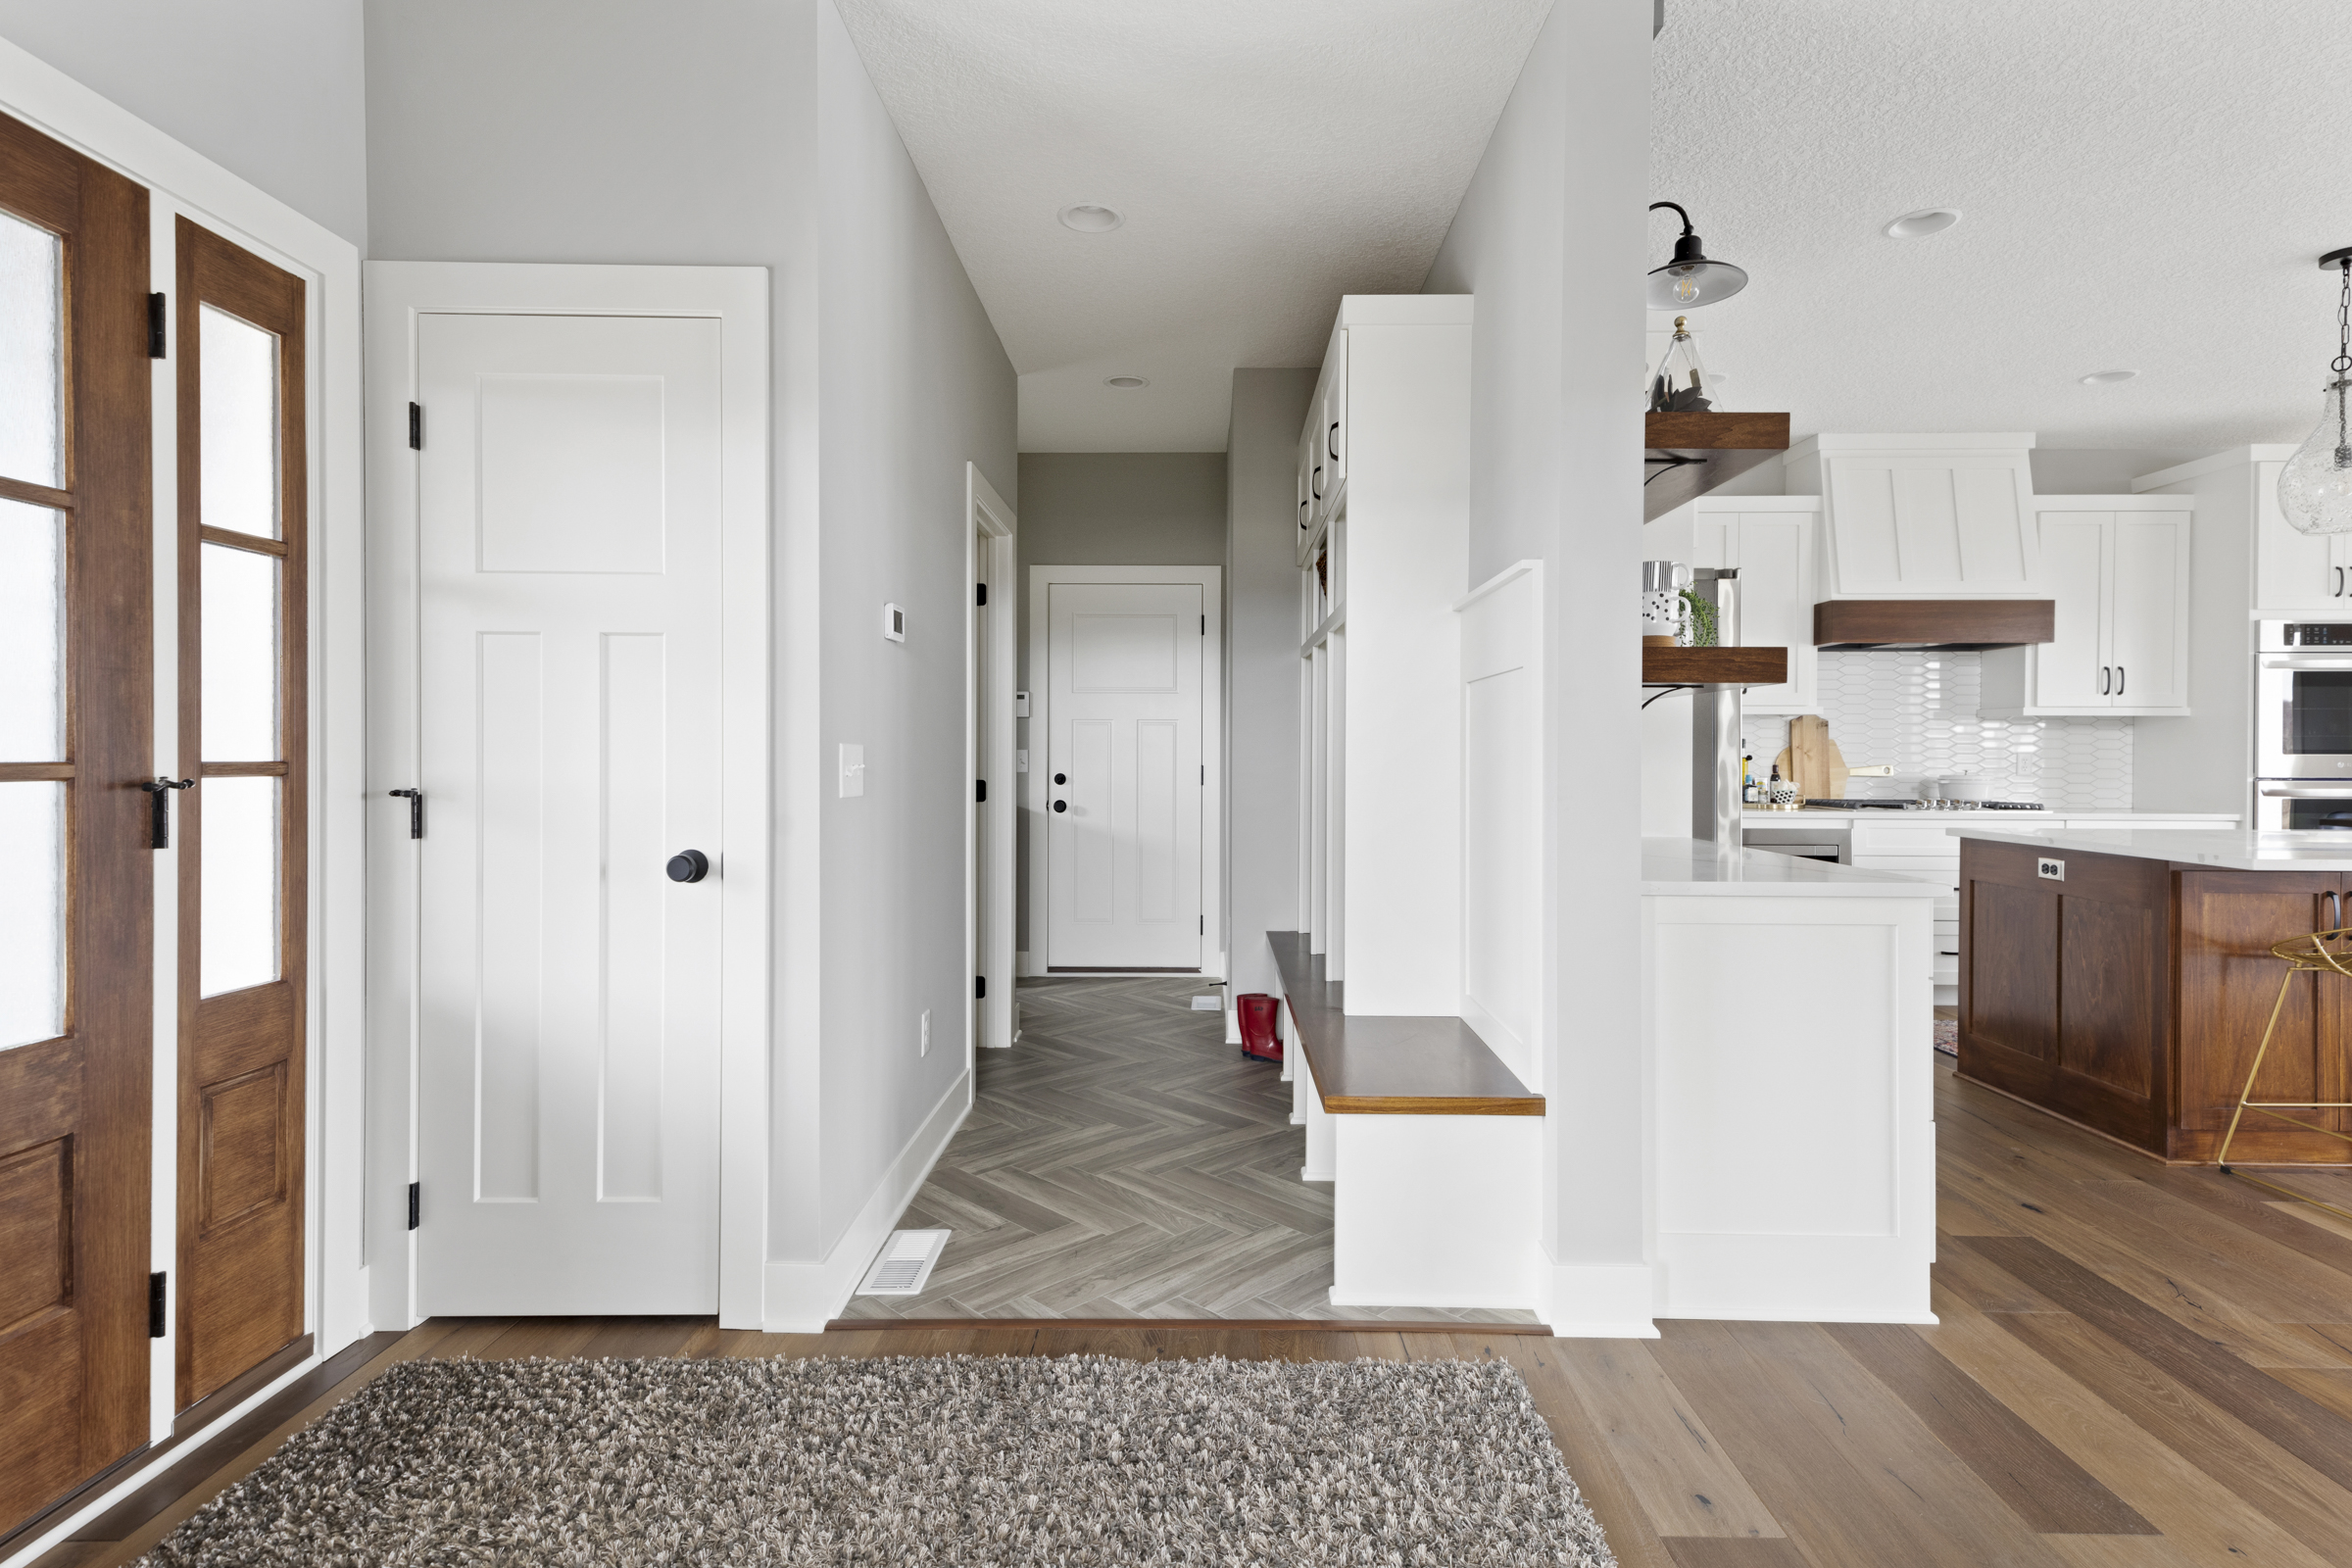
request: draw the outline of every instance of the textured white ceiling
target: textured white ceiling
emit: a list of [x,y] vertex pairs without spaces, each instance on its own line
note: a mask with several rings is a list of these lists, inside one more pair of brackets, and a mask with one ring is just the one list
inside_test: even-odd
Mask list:
[[[1020,447],[1032,451],[1217,451],[1225,446],[1232,368],[1318,364],[1342,293],[1417,291],[1551,0],[839,0],[847,24],[1020,376]],[[1057,222],[1059,209],[1083,201],[1120,208],[1127,223],[1106,235],[1073,232]],[[1145,389],[1109,389],[1107,375],[1148,376]]]
[[[1672,0],[1654,52],[1652,192],[1688,205],[1709,251],[1751,270],[1745,293],[1691,317],[1709,366],[1729,370],[1728,407],[1790,410],[1798,435],[1821,430],[2035,430],[2044,447],[2207,450],[2244,441],[2300,440],[2315,423],[2335,342],[2337,278],[2315,269],[2319,253],[2352,244],[2352,135],[2344,122],[2352,7],[2341,0]],[[1895,216],[1930,205],[1961,208],[1965,220],[1937,237],[1896,242],[1879,232]],[[2121,386],[2082,387],[2080,375],[2122,367],[2141,373]],[[1651,218],[1656,260],[1664,261],[1677,225],[1665,212]]]

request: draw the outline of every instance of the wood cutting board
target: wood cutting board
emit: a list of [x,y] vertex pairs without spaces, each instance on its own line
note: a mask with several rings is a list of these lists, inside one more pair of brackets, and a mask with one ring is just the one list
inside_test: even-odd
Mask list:
[[1799,715],[1790,721],[1790,745],[1780,754],[1775,762],[1784,779],[1793,783],[1801,800],[1844,798],[1851,772],[1836,743],[1830,737],[1826,720],[1818,715]]

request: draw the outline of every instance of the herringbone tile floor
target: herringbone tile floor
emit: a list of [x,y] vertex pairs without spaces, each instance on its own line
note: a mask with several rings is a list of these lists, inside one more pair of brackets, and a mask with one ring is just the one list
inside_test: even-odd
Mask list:
[[854,1298],[849,1317],[1181,1318],[1533,1321],[1530,1313],[1332,1306],[1332,1196],[1329,1184],[1300,1181],[1304,1131],[1290,1124],[1290,1090],[1274,1064],[1248,1060],[1223,1040],[1222,1013],[1190,1010],[1188,999],[1208,989],[1197,976],[1165,979],[1044,980],[1020,988],[1021,1038],[1010,1050],[979,1052],[977,1102],[900,1224],[906,1228],[948,1228],[954,1233],[922,1296]]

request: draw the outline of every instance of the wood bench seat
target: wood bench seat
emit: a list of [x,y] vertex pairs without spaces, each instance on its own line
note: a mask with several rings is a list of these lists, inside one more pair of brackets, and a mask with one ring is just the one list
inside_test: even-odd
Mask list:
[[1324,981],[1324,957],[1308,953],[1308,938],[1300,932],[1268,932],[1297,1040],[1323,1110],[1330,1113],[1542,1116],[1544,1098],[1530,1092],[1465,1021],[1453,1016],[1348,1015],[1344,1012],[1344,984]]

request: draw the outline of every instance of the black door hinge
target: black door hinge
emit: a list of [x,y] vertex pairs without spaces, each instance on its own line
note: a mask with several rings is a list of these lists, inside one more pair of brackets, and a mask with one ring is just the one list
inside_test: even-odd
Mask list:
[[151,795],[151,849],[162,850],[170,848],[170,825],[169,803],[172,791],[194,788],[194,779],[174,781],[160,775],[156,781],[139,783],[138,788]]
[[987,799],[987,784],[985,779],[976,780],[976,802],[985,803]]
[[165,1338],[167,1330],[168,1276],[166,1272],[154,1272],[150,1276],[148,1334],[151,1339]]
[[422,410],[418,403],[413,401],[408,404],[409,426],[408,435],[408,446],[414,450],[421,450],[422,436]]
[[419,1228],[420,1220],[420,1182],[412,1182],[407,1189],[407,1230],[414,1231]]
[[977,604],[983,607],[988,604],[988,585],[984,582],[976,585],[977,589]]
[[163,359],[167,357],[167,295],[156,291],[148,296],[148,351],[151,359]]
[[424,835],[423,818],[424,791],[418,789],[397,789],[387,792],[391,797],[408,799],[410,810],[410,837],[414,840],[420,840]]
[[975,977],[975,988],[974,995],[976,1000],[985,999],[986,993],[986,980],[984,975]]

